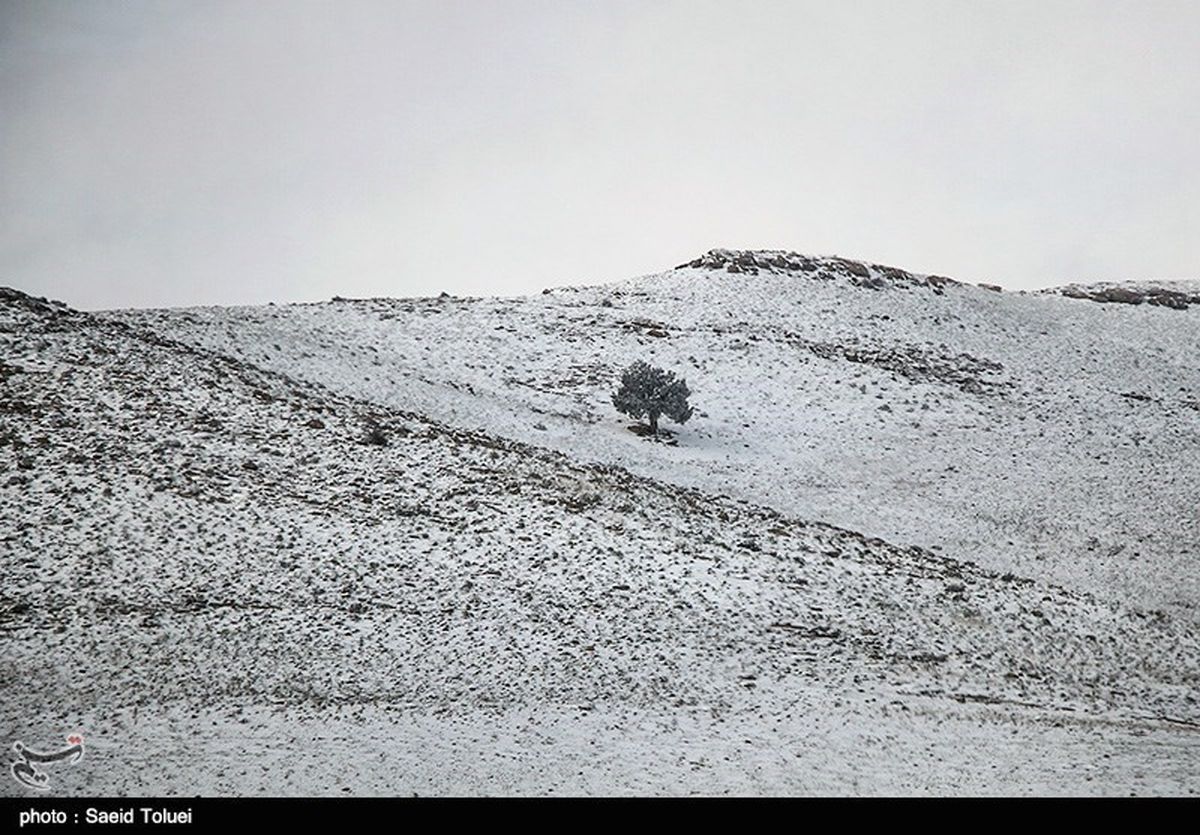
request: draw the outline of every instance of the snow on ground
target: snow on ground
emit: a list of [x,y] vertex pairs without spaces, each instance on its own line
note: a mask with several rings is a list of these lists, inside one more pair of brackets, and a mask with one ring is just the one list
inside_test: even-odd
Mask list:
[[[553,705],[468,714],[379,707],[282,709],[265,707],[181,708],[104,713],[104,730],[87,737],[86,767],[58,768],[53,773],[53,790],[66,795],[269,796],[623,795],[652,796],[725,795],[998,795],[1059,796],[1196,795],[1196,734],[1139,723],[1089,723],[1012,707],[928,705],[923,698],[907,698],[903,705],[869,703],[860,696],[796,690],[791,710],[777,717],[749,710],[721,715],[689,708],[639,708],[615,706],[589,711]],[[60,725],[45,721],[37,727],[53,739]]]
[[[874,270],[797,283],[798,276],[688,268],[653,278],[520,300],[385,300],[282,307],[84,314],[7,291],[0,298],[0,453],[3,457],[0,633],[0,731],[32,746],[83,730],[89,757],[51,775],[57,791],[73,794],[1005,793],[1195,794],[1200,788],[1200,640],[1195,629],[1194,518],[1180,512],[1196,483],[1187,350],[1197,339],[1193,312],[1123,306],[1100,339],[1090,301],[1004,295],[937,282],[871,290]],[[638,356],[686,370],[702,412],[669,446],[634,437],[605,403],[617,368]],[[1138,386],[1085,412],[1074,398],[1106,386]],[[383,426],[388,446],[362,443],[367,424]],[[1126,418],[1125,435],[1087,442]],[[1039,463],[1073,477],[1056,488]]]
[[[716,251],[683,268],[610,286],[558,290],[530,298],[361,300],[278,307],[122,312],[114,316],[342,393],[564,452],[579,460],[616,464],[642,475],[766,505],[800,518],[817,519],[1005,571],[1041,578],[1200,621],[1200,365],[1200,311],[1006,293],[839,259]],[[621,367],[641,358],[682,373],[695,393],[696,417],[679,431],[677,446],[649,445],[631,433],[608,401]]]
[[1074,283],[1042,291],[1072,298],[1087,299],[1098,302],[1136,305],[1149,304],[1184,310],[1200,303],[1200,280],[1145,281]]

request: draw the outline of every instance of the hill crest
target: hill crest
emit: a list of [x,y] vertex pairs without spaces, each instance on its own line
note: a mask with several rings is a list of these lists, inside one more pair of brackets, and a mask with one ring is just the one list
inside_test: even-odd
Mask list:
[[835,256],[812,256],[784,250],[737,250],[714,248],[701,256],[676,268],[720,271],[756,275],[762,272],[781,275],[791,275],[825,281],[841,278],[847,279],[853,285],[875,290],[894,288],[929,288],[940,295],[947,286],[961,286],[962,282],[944,276],[917,274],[900,268]]

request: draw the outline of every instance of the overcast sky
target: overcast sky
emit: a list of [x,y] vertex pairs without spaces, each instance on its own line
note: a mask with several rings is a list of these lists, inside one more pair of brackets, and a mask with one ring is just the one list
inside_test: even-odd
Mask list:
[[0,283],[86,308],[315,300],[337,295],[516,294],[564,284],[609,281],[668,268],[717,246],[838,254],[1021,289],[1091,279],[1200,277],[1200,2],[1175,2],[922,2],[566,0],[269,2],[0,0]]

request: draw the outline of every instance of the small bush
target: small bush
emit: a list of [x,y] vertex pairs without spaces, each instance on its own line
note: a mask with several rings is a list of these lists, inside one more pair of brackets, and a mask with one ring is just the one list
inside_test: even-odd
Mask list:
[[376,446],[387,446],[389,442],[386,434],[383,429],[379,424],[373,422],[367,424],[362,441],[364,444]]

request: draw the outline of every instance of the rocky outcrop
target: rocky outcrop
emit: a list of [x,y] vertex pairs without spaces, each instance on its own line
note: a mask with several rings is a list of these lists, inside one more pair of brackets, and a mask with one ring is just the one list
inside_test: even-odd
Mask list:
[[875,290],[921,288],[927,288],[938,294],[944,293],[944,287],[962,283],[942,276],[914,274],[898,268],[836,257],[817,257],[779,250],[736,250],[714,249],[699,258],[681,265],[677,269],[702,269],[755,275],[762,273],[802,276],[821,280],[846,279],[853,285]]
[[1048,291],[1070,298],[1083,299],[1106,303],[1113,303],[1139,305],[1143,303],[1185,311],[1190,305],[1200,304],[1200,288],[1182,284],[1177,287],[1169,287],[1158,284],[1127,284],[1123,285],[1109,284],[1078,285],[1074,284]]

